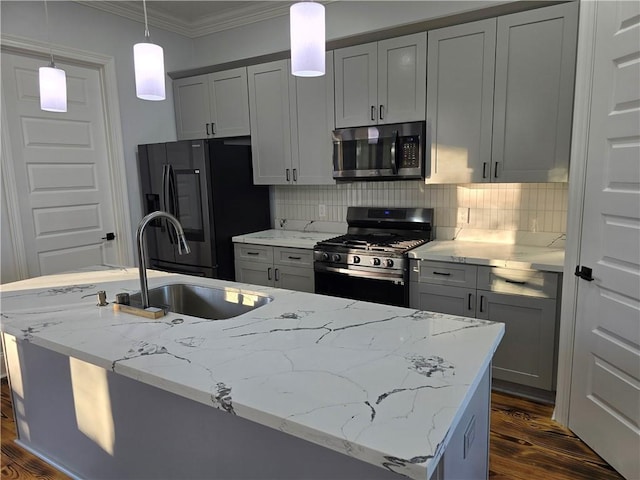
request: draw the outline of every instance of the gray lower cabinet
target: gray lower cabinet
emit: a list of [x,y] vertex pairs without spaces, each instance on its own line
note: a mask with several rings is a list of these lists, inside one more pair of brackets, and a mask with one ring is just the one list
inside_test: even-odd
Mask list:
[[557,320],[558,290],[561,283],[556,273],[440,262],[411,260],[410,306],[417,309],[496,321],[505,323],[505,335],[496,353],[493,363],[493,378],[550,391],[555,390],[556,330]]
[[238,282],[282,288],[313,293],[315,289],[313,265],[313,250],[237,243],[234,245],[235,257],[235,275]]

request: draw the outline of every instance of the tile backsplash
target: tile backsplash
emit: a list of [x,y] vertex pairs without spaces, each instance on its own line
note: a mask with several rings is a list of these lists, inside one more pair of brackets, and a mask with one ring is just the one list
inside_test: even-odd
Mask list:
[[[375,182],[357,182],[326,186],[275,186],[273,194],[276,227],[283,218],[289,223],[311,222],[336,223],[336,231],[342,230],[345,225],[347,206],[430,207],[435,209],[435,225],[439,228],[445,227],[528,232],[566,233],[568,183],[554,183],[431,185],[417,180],[413,181]],[[325,205],[326,216],[320,217],[320,205]]]

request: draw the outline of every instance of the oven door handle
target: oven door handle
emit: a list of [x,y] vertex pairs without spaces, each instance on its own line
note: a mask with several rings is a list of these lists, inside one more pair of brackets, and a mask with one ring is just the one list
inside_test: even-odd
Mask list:
[[404,279],[400,278],[396,275],[391,276],[391,275],[384,276],[384,272],[372,272],[342,268],[328,266],[320,264],[321,265],[316,264],[314,267],[314,271],[321,273],[330,273],[343,274],[354,277],[366,278],[370,279],[388,281],[403,285],[405,284]]

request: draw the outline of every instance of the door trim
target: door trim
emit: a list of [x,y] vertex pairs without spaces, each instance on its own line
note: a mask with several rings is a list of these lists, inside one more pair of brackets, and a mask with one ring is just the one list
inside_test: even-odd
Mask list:
[[558,366],[556,400],[553,419],[564,426],[568,426],[571,394],[571,381],[573,365],[578,285],[572,270],[579,264],[582,240],[581,236],[583,220],[589,137],[589,128],[591,104],[594,62],[596,12],[598,7],[598,2],[581,1],[580,4],[573,120],[569,176],[569,191],[567,225],[567,234],[562,292],[561,315],[559,334]]
[[[118,233],[117,250],[118,263],[123,266],[134,266],[134,253],[130,214],[124,151],[115,65],[115,61],[113,57],[63,46],[49,44],[21,36],[0,34],[0,48],[3,52],[42,57],[44,61],[43,65],[48,61],[50,49],[58,60],[97,69],[100,79],[104,110],[109,178],[113,200],[115,228]],[[11,227],[18,273],[23,278],[27,278],[26,253],[22,237],[21,221],[19,215],[15,185],[11,153],[5,141],[8,137],[3,128],[2,139],[3,144],[1,166],[3,173],[4,187],[9,209],[9,223]],[[4,108],[2,114],[2,121],[6,121]]]

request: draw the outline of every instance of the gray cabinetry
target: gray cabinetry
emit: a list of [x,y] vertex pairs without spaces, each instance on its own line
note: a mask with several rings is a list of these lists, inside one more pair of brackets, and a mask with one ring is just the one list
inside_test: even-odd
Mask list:
[[246,283],[268,286],[313,293],[315,288],[313,265],[313,250],[237,243],[234,244],[236,281]]
[[426,31],[416,34],[335,50],[335,123],[338,128],[425,120],[426,70]]
[[236,69],[179,79],[173,82],[174,101],[177,135],[178,140],[208,138],[218,138],[249,135],[250,131],[247,80],[247,70],[244,66]]
[[493,368],[493,378],[550,391],[555,389],[554,378],[556,347],[557,301],[560,282],[557,273],[469,265],[456,263],[411,260],[410,285],[410,304],[412,308],[449,314],[465,316],[505,323],[505,335],[494,357]]
[[321,77],[299,79],[290,75],[290,60],[282,60],[248,67],[250,115],[254,179],[254,184],[333,184],[332,171],[332,145],[331,132],[334,128],[333,91],[333,53],[327,52],[327,74]]
[[566,182],[568,178],[577,34],[578,1],[499,17],[497,26],[496,62],[493,137],[493,171],[494,181],[507,182],[519,181],[538,182]]
[[427,119],[431,124],[433,141],[430,183],[531,182],[566,182],[568,178],[569,155],[577,34],[577,1],[430,31],[428,37]]
[[432,146],[430,183],[479,183],[488,181],[491,162],[491,151],[496,30],[496,18],[428,31],[427,106],[427,119],[431,122]]

